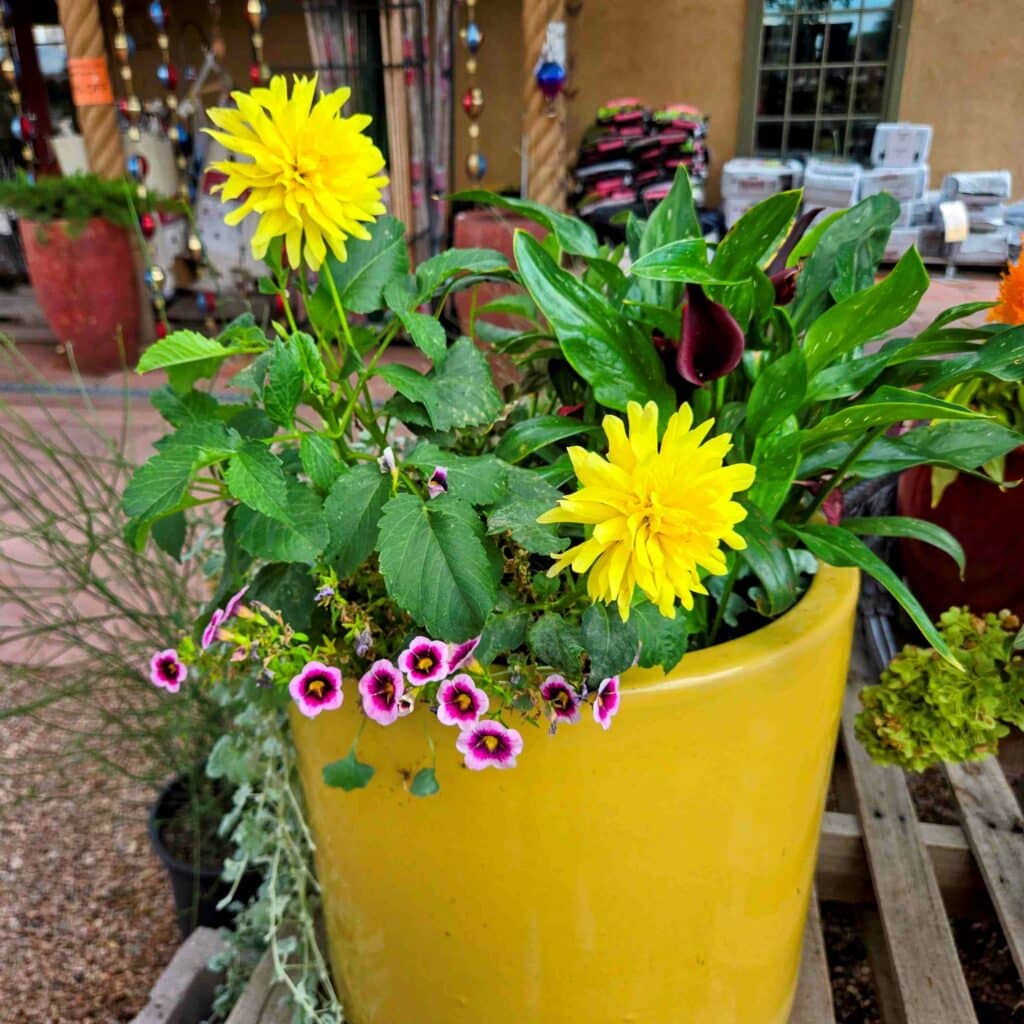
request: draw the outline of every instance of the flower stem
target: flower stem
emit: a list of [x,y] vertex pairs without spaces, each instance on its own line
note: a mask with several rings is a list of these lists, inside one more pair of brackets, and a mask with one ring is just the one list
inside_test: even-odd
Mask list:
[[809,521],[820,509],[828,497],[837,487],[841,485],[845,476],[864,452],[884,433],[886,427],[882,426],[868,432],[850,451],[837,468],[834,474],[825,486],[818,492],[804,520]]
[[732,565],[726,577],[709,634],[709,646],[714,644],[722,624],[729,599],[732,594],[739,573],[740,559],[738,555],[734,553]]
[[328,268],[325,275],[327,280],[328,286],[336,312],[338,316],[341,328],[345,338],[346,344],[350,351],[357,354],[356,349],[351,333],[350,327],[332,274]]

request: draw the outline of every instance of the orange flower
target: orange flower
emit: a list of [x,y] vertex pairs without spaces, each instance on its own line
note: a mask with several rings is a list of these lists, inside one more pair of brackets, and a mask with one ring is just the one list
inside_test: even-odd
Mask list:
[[997,304],[988,311],[987,320],[1014,325],[1024,324],[1024,252],[1017,262],[1008,265],[1008,272],[1001,277]]

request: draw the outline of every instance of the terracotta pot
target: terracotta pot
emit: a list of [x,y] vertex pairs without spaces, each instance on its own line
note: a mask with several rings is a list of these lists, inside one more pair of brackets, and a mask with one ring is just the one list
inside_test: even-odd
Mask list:
[[[455,248],[484,248],[496,250],[506,256],[513,265],[513,240],[516,229],[526,230],[540,240],[547,232],[542,226],[524,217],[489,208],[465,210],[455,216],[453,240]],[[519,288],[497,283],[486,283],[476,287],[477,308],[502,296],[518,292]],[[468,330],[470,312],[472,303],[473,289],[466,289],[455,293],[456,311],[463,330]],[[488,322],[504,328],[524,330],[530,327],[529,323],[521,318],[500,314],[489,314],[485,318]]]
[[138,352],[140,317],[139,295],[129,232],[101,218],[93,218],[77,233],[68,233],[68,221],[40,223],[22,219],[19,226],[31,283],[50,328],[61,343],[71,348],[75,365],[81,372],[95,374],[120,369],[123,363],[133,366]]
[[[849,658],[858,589],[857,570],[822,567],[805,597],[779,620],[740,639],[688,654],[673,672],[633,669],[623,677],[621,710],[606,733],[589,716],[556,732],[521,725],[525,746],[514,770],[475,772],[461,768],[453,729],[445,729],[426,707],[386,728],[365,722],[354,681],[347,680],[344,707],[313,719],[291,718],[313,836],[331,959],[348,1020],[356,1024],[617,1024],[785,1024],[790,1013]],[[368,787],[349,793],[324,786],[321,768],[348,752],[359,729],[359,758],[377,769]],[[406,781],[429,761],[436,748],[440,793],[423,799],[408,795]]]
[[[962,543],[966,556],[966,574],[962,582],[954,562],[937,548],[907,539],[900,542],[902,568],[915,595],[934,619],[951,606],[968,604],[977,613],[1007,609],[1024,615],[1024,534],[1020,527],[1024,519],[1024,484],[1002,492],[995,484],[962,473],[945,491],[937,507],[931,507],[931,467],[921,466],[902,472],[898,487],[899,513],[922,518],[947,529]],[[1024,479],[1024,447],[1008,455],[1005,474],[1008,481]]]

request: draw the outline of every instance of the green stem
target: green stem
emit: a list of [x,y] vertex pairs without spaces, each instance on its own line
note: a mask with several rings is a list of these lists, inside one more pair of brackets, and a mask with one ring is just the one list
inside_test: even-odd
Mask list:
[[342,331],[344,335],[346,343],[350,351],[357,354],[346,315],[332,274],[328,268],[326,275],[329,290],[331,293],[333,303],[338,316]]
[[[307,282],[304,274],[300,272],[299,276],[300,288],[306,309],[307,319],[312,327],[319,346],[326,359],[330,362],[333,375],[336,379],[340,371],[340,366],[329,343],[324,337],[318,326],[309,313],[311,299]],[[334,283],[328,270],[327,275]]]
[[[394,338],[397,334],[399,323],[396,319],[383,335],[377,350],[371,360],[359,374],[359,379],[350,396],[339,422],[339,429],[343,433],[347,430],[357,406],[359,393],[371,376],[380,359]],[[370,419],[376,420],[371,414]]]
[[734,554],[733,561],[726,578],[709,634],[709,646],[713,645],[721,627],[728,601],[732,594],[739,573],[740,561],[739,556]]
[[885,431],[887,427],[883,426],[868,432],[851,450],[837,468],[832,477],[816,496],[804,520],[809,521],[820,509],[825,501],[834,490],[841,485],[845,476],[860,457]]

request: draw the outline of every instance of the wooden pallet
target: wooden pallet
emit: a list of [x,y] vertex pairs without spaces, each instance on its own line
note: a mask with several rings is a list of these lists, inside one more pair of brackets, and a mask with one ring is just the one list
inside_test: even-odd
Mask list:
[[[944,769],[959,808],[962,827],[919,822],[903,771],[874,764],[854,737],[854,719],[859,709],[857,692],[876,678],[863,646],[856,644],[843,713],[834,787],[848,811],[825,813],[816,874],[816,890],[806,925],[804,953],[796,998],[789,1024],[837,1024],[818,901],[837,901],[863,907],[864,938],[884,1024],[978,1024],[953,938],[950,917],[997,917],[1018,971],[1024,976],[1024,819],[997,759]],[[228,1024],[286,1024],[292,1018],[283,984],[276,983],[269,953],[261,961]],[[159,1014],[151,1005],[135,1024],[192,1024],[166,998],[168,982],[160,981]],[[200,932],[179,953],[169,972],[180,979],[182,962],[202,969],[203,957],[184,953],[193,942],[205,948],[211,937]],[[185,986],[180,992],[194,1000],[194,987]],[[209,991],[208,979],[200,988]]]

